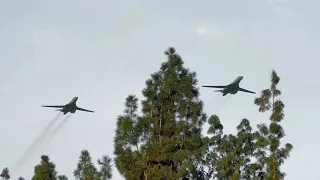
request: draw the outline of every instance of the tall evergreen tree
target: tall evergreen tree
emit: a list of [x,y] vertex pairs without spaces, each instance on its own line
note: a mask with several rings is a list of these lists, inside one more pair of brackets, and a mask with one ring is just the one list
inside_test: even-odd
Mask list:
[[285,135],[284,129],[281,127],[280,123],[284,118],[284,112],[283,110],[285,106],[283,102],[279,99],[277,97],[281,95],[281,91],[277,88],[280,78],[273,69],[271,76],[271,87],[267,89],[263,90],[260,97],[255,99],[254,103],[259,107],[259,111],[262,113],[269,111],[271,112],[270,121],[271,121],[269,125],[263,123],[263,124],[258,125],[258,130],[259,138],[256,144],[258,151],[256,152],[256,156],[261,165],[265,168],[263,170],[261,173],[266,180],[275,180],[284,179],[285,173],[280,171],[280,167],[289,156],[291,151],[292,151],[293,147],[290,143],[285,144],[284,147],[280,147],[281,140]]
[[275,71],[273,71],[271,79],[272,83],[270,89],[263,90],[261,96],[255,99],[255,104],[259,106],[259,111],[262,112],[271,111],[270,125],[262,124],[257,125],[258,131],[252,132],[252,128],[249,121],[247,119],[243,119],[237,127],[238,133],[235,135],[223,135],[223,127],[220,122],[219,117],[215,115],[210,117],[208,121],[210,126],[208,132],[212,137],[204,139],[207,143],[206,147],[207,151],[207,155],[204,162],[201,167],[202,172],[196,175],[204,179],[216,178],[220,180],[227,179],[235,180],[242,179],[249,179],[256,180],[265,179],[274,180],[283,179],[285,174],[280,171],[280,166],[289,155],[289,154],[292,149],[292,145],[288,143],[280,149],[280,141],[285,135],[283,128],[279,124],[284,116],[283,110],[284,106],[281,100],[276,99],[281,93],[277,86],[280,80]]
[[41,161],[39,165],[35,166],[34,171],[34,177],[33,175],[32,180],[56,180],[57,178],[57,173],[55,169],[55,165],[52,161],[51,163],[49,156],[45,155],[42,155],[41,157]]
[[118,117],[115,141],[116,166],[122,175],[129,179],[159,179],[174,180],[189,177],[197,168],[198,160],[202,154],[202,148],[203,144],[201,132],[203,123],[206,121],[206,114],[202,113],[203,103],[199,99],[199,92],[196,87],[197,81],[195,72],[191,72],[183,66],[183,62],[180,56],[176,53],[175,49],[171,47],[164,53],[168,58],[166,62],[162,63],[160,70],[151,75],[151,78],[146,81],[146,87],[143,91],[143,95],[146,99],[142,101],[142,111],[143,115],[139,116],[137,114],[138,105],[137,104],[138,99],[134,96],[130,95],[126,100],[125,114]]
[[114,152],[116,155],[115,164],[119,171],[125,178],[129,180],[134,179],[141,179],[144,177],[144,173],[146,168],[146,156],[142,152],[141,145],[138,141],[143,141],[143,126],[138,125],[138,118],[140,122],[139,125],[144,120],[137,116],[138,103],[137,105],[138,99],[134,95],[130,95],[126,98],[124,114],[118,117],[116,134],[115,141],[115,148]]
[[100,166],[100,172],[99,170],[100,175],[100,179],[103,180],[107,180],[112,178],[112,174],[111,159],[109,156],[105,155],[100,159],[98,159],[98,163]]
[[10,179],[10,175],[9,170],[8,168],[4,168],[2,171],[2,174],[1,172],[0,176],[2,179],[3,180],[9,180]]
[[94,180],[98,179],[99,174],[97,171],[97,170],[92,161],[92,159],[88,150],[84,150],[82,151],[81,152],[81,156],[80,154],[78,165],[77,163],[77,168],[74,172],[74,175],[75,179],[80,180]]
[[67,176],[63,175],[59,175],[58,178],[58,180],[68,180]]
[[201,164],[200,165],[200,172],[199,170],[197,174],[195,174],[195,178],[200,179],[208,180],[214,178],[220,179],[224,177],[223,173],[219,173],[219,167],[217,167],[217,165],[222,155],[221,155],[219,151],[221,148],[222,141],[224,137],[223,132],[223,128],[224,128],[220,121],[220,118],[216,115],[212,115],[208,120],[209,128],[207,132],[211,137],[206,137],[204,138],[206,154]]
[[248,119],[242,119],[240,123],[237,127],[238,132],[236,135],[228,134],[230,135],[223,134],[223,126],[220,121],[219,117],[217,115],[213,115],[208,119],[209,125],[208,134],[212,136],[207,140],[207,153],[205,167],[207,168],[202,168],[202,172],[199,176],[199,173],[197,178],[208,179],[214,178],[220,180],[228,179],[232,180],[245,179],[255,179],[254,173],[255,173],[257,166],[255,162],[251,162],[254,151],[254,144],[256,137],[255,133],[252,133],[252,128]]

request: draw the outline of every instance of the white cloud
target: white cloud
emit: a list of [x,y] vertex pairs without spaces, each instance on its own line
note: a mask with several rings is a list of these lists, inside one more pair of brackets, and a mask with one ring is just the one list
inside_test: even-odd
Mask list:
[[196,27],[196,34],[200,36],[205,36],[213,38],[223,38],[227,36],[228,34],[227,32],[222,30],[218,25],[206,23],[203,25],[199,25],[201,26]]
[[199,36],[204,36],[212,38],[230,38],[237,34],[242,28],[242,25],[236,21],[234,22],[224,24],[218,23],[205,22],[200,25],[196,27],[196,34]]
[[203,26],[198,26],[200,27],[196,27],[196,31],[197,35],[202,36],[207,34],[208,33],[208,29],[207,28]]

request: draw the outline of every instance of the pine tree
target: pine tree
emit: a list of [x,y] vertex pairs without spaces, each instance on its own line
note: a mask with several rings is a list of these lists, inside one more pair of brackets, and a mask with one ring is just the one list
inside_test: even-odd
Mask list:
[[77,168],[74,172],[74,175],[75,179],[80,180],[94,180],[98,179],[99,174],[97,171],[97,170],[92,161],[92,159],[88,150],[84,150],[82,151],[81,152],[81,156],[80,154],[78,165],[77,163]]
[[8,168],[4,168],[2,171],[2,174],[1,172],[0,176],[2,179],[3,180],[9,180],[10,179],[10,175],[9,170]]
[[32,180],[56,180],[57,178],[57,173],[55,169],[55,165],[52,161],[51,163],[50,160],[49,156],[45,155],[42,155],[41,157],[41,161],[39,165],[35,166],[34,171],[34,177],[33,175]]
[[283,128],[279,124],[284,117],[283,108],[284,110],[284,105],[281,100],[276,99],[281,93],[277,86],[280,80],[275,71],[273,71],[271,79],[272,83],[270,89],[263,90],[261,96],[255,99],[255,104],[259,106],[259,111],[262,112],[271,111],[272,113],[270,118],[271,122],[269,127],[265,124],[258,124],[258,131],[253,132],[249,120],[243,119],[237,127],[238,132],[237,135],[223,135],[223,127],[218,116],[214,115],[208,119],[210,127],[207,133],[213,136],[206,139],[207,145],[206,144],[207,155],[201,167],[202,172],[197,175],[203,179],[209,179],[213,177],[220,180],[225,179],[249,179],[256,180],[265,179],[274,180],[283,179],[285,174],[280,171],[280,166],[289,155],[292,149],[292,145],[288,143],[282,148],[280,148],[280,141],[285,135]]
[[223,126],[220,121],[219,117],[217,115],[213,115],[208,119],[209,125],[208,133],[211,137],[207,139],[207,154],[204,165],[202,165],[202,170],[200,174],[198,174],[198,178],[207,179],[215,178],[219,180],[230,179],[230,180],[247,179],[254,179],[251,175],[255,173],[251,170],[255,167],[255,163],[251,162],[254,150],[254,143],[256,138],[255,134],[251,132],[253,130],[248,119],[242,119],[240,123],[237,127],[238,132],[236,135],[228,134],[230,135],[223,134]]
[[203,103],[199,99],[199,92],[196,87],[197,81],[195,72],[191,72],[183,66],[183,62],[180,56],[176,53],[175,49],[171,47],[165,53],[168,59],[166,62],[162,63],[160,70],[151,75],[151,79],[146,80],[146,88],[142,91],[145,98],[142,102],[142,111],[143,115],[139,116],[137,114],[138,105],[137,104],[138,100],[135,96],[131,95],[126,99],[126,106],[124,115],[119,116],[117,126],[115,141],[115,152],[116,156],[115,161],[116,166],[122,175],[129,179],[160,179],[173,180],[190,177],[196,171],[199,158],[202,156],[202,152],[203,142],[201,132],[203,123],[206,121],[206,114],[202,113]]
[[255,142],[256,142],[258,137],[257,132],[252,132],[253,128],[251,127],[250,122],[248,119],[244,118],[237,127],[238,132],[236,136],[237,140],[237,144],[235,149],[236,159],[237,160],[236,173],[238,175],[236,178],[238,177],[245,180],[246,179],[256,180],[260,179],[257,173],[261,168],[260,164],[255,161],[254,157],[255,151],[256,153]]
[[207,132],[212,137],[206,137],[204,138],[204,142],[206,142],[205,148],[206,152],[206,155],[203,160],[200,166],[200,171],[196,174],[196,178],[198,179],[202,179],[207,180],[214,178],[220,179],[224,177],[223,173],[218,171],[221,170],[217,166],[218,162],[219,162],[222,155],[221,155],[219,151],[221,151],[221,145],[224,138],[223,129],[224,128],[220,121],[220,118],[216,115],[212,115],[208,120],[209,128]]
[[[130,95],[126,98],[124,114],[119,116],[117,122],[117,126],[114,149],[115,147],[114,153],[116,154],[115,163],[116,166],[119,171],[125,178],[129,180],[134,179],[143,179],[144,175],[144,172],[146,168],[146,156],[144,156],[142,150],[140,146],[139,141],[143,141],[143,126],[138,125],[142,123],[142,119],[137,115],[138,104],[137,106],[138,99],[134,95]],[[138,119],[140,120],[140,123],[138,124]]]
[[59,175],[58,178],[58,180],[68,180],[67,176],[63,175]]
[[259,138],[256,144],[258,151],[256,152],[256,156],[262,167],[265,167],[261,173],[262,177],[267,180],[275,180],[284,179],[285,173],[280,171],[280,167],[289,156],[291,151],[292,151],[293,147],[290,143],[286,143],[284,147],[280,147],[281,140],[285,135],[284,129],[281,127],[280,123],[284,118],[284,112],[283,110],[285,106],[283,102],[279,99],[276,98],[281,95],[281,91],[277,88],[280,78],[273,69],[271,76],[271,88],[263,90],[260,97],[255,99],[254,103],[259,107],[259,111],[262,113],[269,111],[271,112],[270,121],[272,122],[268,125],[263,123],[263,124],[258,125],[258,130]]
[[99,170],[100,178],[102,180],[107,180],[112,178],[112,173],[111,162],[111,158],[109,156],[105,155],[100,159],[98,159],[98,163],[100,166],[100,172]]

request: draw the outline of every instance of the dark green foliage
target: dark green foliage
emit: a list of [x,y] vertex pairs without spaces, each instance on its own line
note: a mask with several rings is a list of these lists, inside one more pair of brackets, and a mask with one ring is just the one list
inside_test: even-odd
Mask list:
[[100,172],[99,170],[100,175],[100,179],[103,180],[107,180],[112,178],[112,172],[111,163],[112,159],[109,156],[105,155],[103,156],[102,157],[102,158],[98,160],[98,164],[100,165]]
[[177,55],[174,48],[169,48],[165,53],[169,59],[161,65],[160,70],[151,75],[151,79],[146,80],[146,88],[142,91],[145,98],[142,102],[142,115],[138,116],[138,99],[132,94],[126,100],[124,114],[118,117],[115,141],[116,166],[122,175],[129,179],[165,179],[177,179],[190,177],[196,179],[228,179],[232,180],[245,179],[251,179],[256,180],[265,178],[280,179],[285,175],[280,172],[280,166],[289,155],[293,145],[286,144],[284,148],[279,148],[281,138],[285,135],[282,127],[278,124],[284,117],[283,109],[285,105],[279,100],[275,98],[282,93],[277,88],[280,79],[273,70],[272,75],[272,84],[270,89],[263,90],[260,98],[256,98],[255,102],[259,107],[260,112],[273,111],[269,119],[273,121],[269,126],[262,124],[258,125],[258,131],[253,131],[248,119],[242,119],[237,128],[237,135],[223,134],[223,127],[217,115],[211,116],[208,121],[210,126],[208,133],[211,137],[201,137],[202,124],[206,121],[206,116],[202,111],[203,103],[198,99],[199,93],[196,87],[196,74],[183,67],[181,57]]
[[174,180],[191,175],[191,172],[195,171],[197,162],[201,155],[203,144],[201,136],[201,129],[203,124],[206,120],[206,116],[202,111],[203,103],[198,99],[199,93],[196,87],[197,81],[195,72],[191,72],[183,66],[183,62],[180,56],[176,53],[174,48],[170,48],[164,53],[168,58],[167,62],[162,63],[160,70],[151,75],[151,78],[146,81],[146,88],[142,91],[145,98],[142,102],[142,115],[138,117],[137,112],[138,107],[137,103],[138,99],[134,96],[129,96],[126,100],[126,107],[124,115],[119,116],[115,140],[116,166],[123,175],[128,179],[161,179]]
[[213,136],[208,138],[207,149],[207,154],[205,164],[207,170],[203,175],[205,179],[215,178],[221,180],[228,179],[232,180],[243,179],[254,179],[254,169],[257,165],[250,161],[254,151],[254,142],[256,138],[255,134],[252,132],[252,128],[249,121],[247,119],[243,119],[237,127],[238,132],[236,136],[231,134],[227,135],[223,135],[223,127],[218,116],[212,115],[208,121],[210,126],[207,133]]
[[[75,179],[84,180],[108,180],[112,178],[112,167],[111,163],[112,159],[109,156],[105,155],[98,159],[98,165],[101,167],[99,172],[92,162],[90,154],[88,150],[83,150],[80,156],[77,168],[74,172]],[[34,174],[31,180],[68,180],[67,176],[63,175],[56,175],[58,174],[55,169],[55,164],[49,160],[49,156],[45,155],[42,155],[40,164],[35,166],[34,170]],[[10,180],[9,170],[8,168],[4,168],[0,176],[4,180]],[[19,180],[24,180],[24,177],[19,177]]]
[[83,150],[80,155],[78,165],[77,163],[77,168],[74,172],[74,175],[75,179],[82,180],[107,180],[112,178],[111,159],[109,156],[105,155],[100,159],[98,159],[98,163],[100,166],[100,171],[97,170],[92,161],[92,159],[88,150]]
[[[118,117],[116,134],[115,141],[115,149],[114,151],[117,156],[115,160],[115,164],[119,171],[128,179],[139,179],[139,177],[143,177],[142,169],[145,164],[144,156],[138,152],[140,152],[138,141],[142,135],[142,131],[138,124],[138,116],[136,113],[138,106],[137,104],[138,100],[135,96],[131,95],[126,98],[125,108],[124,112],[125,114]],[[137,169],[138,166],[141,170]]]
[[41,156],[41,161],[39,165],[35,166],[34,171],[34,177],[33,175],[32,180],[56,180],[57,178],[57,173],[55,169],[55,165],[52,161],[51,163],[49,157],[50,156],[44,155]]
[[283,138],[285,134],[283,129],[279,123],[284,117],[283,109],[284,105],[281,100],[275,98],[281,94],[282,92],[276,87],[280,80],[275,71],[273,71],[271,88],[262,91],[262,95],[254,101],[259,107],[259,111],[262,112],[271,111],[270,121],[272,122],[268,125],[262,124],[257,125],[259,131],[253,132],[249,122],[247,119],[243,119],[237,127],[238,132],[237,135],[223,135],[223,126],[220,122],[219,117],[215,115],[210,117],[208,121],[210,126],[208,132],[212,137],[203,139],[206,143],[205,148],[207,153],[200,166],[201,172],[195,175],[199,178],[206,179],[215,178],[221,180],[228,179],[232,180],[245,179],[250,179],[254,180],[267,179],[274,180],[283,179],[285,174],[280,171],[280,166],[289,155],[289,154],[292,149],[292,144],[287,144],[282,148],[279,147],[281,138]]
[[67,176],[63,175],[59,175],[58,178],[58,180],[68,180]]
[[269,89],[263,90],[260,97],[255,99],[255,104],[259,107],[259,111],[263,113],[267,111],[271,112],[270,120],[271,122],[269,125],[263,124],[258,125],[259,132],[257,132],[259,135],[259,139],[256,145],[258,149],[256,156],[260,163],[264,169],[263,173],[264,177],[268,180],[273,180],[284,179],[285,173],[281,172],[280,167],[284,162],[284,160],[288,158],[293,147],[290,143],[286,143],[284,147],[280,147],[281,140],[285,135],[284,131],[280,124],[284,117],[284,113],[283,110],[285,106],[281,100],[276,98],[281,95],[281,91],[277,87],[278,83],[280,82],[280,78],[275,71],[272,71],[271,80],[271,86]]
[[[125,100],[125,106],[123,114],[118,116],[116,134],[114,142],[115,166],[124,177],[129,180],[185,180],[190,179],[213,180],[279,180],[284,179],[285,173],[281,171],[280,167],[289,156],[294,146],[288,143],[282,147],[282,138],[286,135],[280,124],[284,117],[284,104],[279,98],[281,91],[277,88],[280,79],[276,72],[272,71],[270,88],[262,91],[260,98],[255,98],[254,103],[258,106],[260,113],[271,112],[269,123],[257,124],[257,130],[253,130],[248,119],[242,119],[236,128],[237,132],[233,134],[223,134],[224,127],[217,115],[212,115],[208,120],[209,127],[207,137],[202,137],[202,126],[207,121],[207,117],[203,110],[203,104],[199,97],[199,92],[196,87],[197,83],[196,74],[183,66],[183,61],[173,47],[164,52],[168,59],[163,62],[159,70],[151,75],[151,78],[146,81],[146,86],[142,92],[144,97],[142,101],[141,114],[138,114],[138,98],[134,95],[129,95]],[[112,178],[112,159],[106,155],[97,160],[99,168],[96,168],[88,150],[82,150],[73,176],[78,180],[108,180]],[[48,156],[42,155],[40,164],[35,167],[32,180],[67,180],[67,176],[61,175],[57,176],[55,166],[50,160]],[[5,167],[0,175],[3,180],[10,180],[9,169]],[[25,180],[21,176],[18,180]]]
[[99,174],[97,170],[92,161],[92,159],[88,150],[85,150],[81,151],[81,156],[80,154],[78,165],[77,163],[77,168],[74,172],[74,175],[75,179],[80,180],[95,180],[99,178]]
[[9,180],[10,178],[9,169],[8,168],[4,168],[2,171],[2,174],[1,172],[0,176],[2,179],[3,180]]

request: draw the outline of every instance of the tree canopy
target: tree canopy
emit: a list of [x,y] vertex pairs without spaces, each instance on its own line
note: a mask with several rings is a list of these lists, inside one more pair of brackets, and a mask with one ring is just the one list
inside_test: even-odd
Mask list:
[[[207,180],[211,179],[222,180],[243,180],[247,179],[258,180],[283,180],[286,174],[280,169],[289,156],[293,148],[292,144],[283,142],[285,132],[281,124],[285,116],[284,110],[285,106],[280,97],[282,93],[279,88],[280,78],[275,70],[272,70],[270,87],[261,91],[260,95],[254,98],[253,102],[257,107],[257,111],[270,114],[270,118],[262,121],[262,123],[253,126],[249,119],[239,117],[240,122],[235,128],[236,134],[225,134],[221,118],[216,114],[207,115],[203,110],[204,104],[199,97],[200,93],[197,85],[198,81],[196,73],[185,66],[181,56],[176,52],[175,48],[171,47],[164,52],[166,59],[161,65],[158,71],[152,73],[150,78],[145,81],[145,86],[142,90],[143,99],[139,100],[136,95],[129,94],[125,99],[123,112],[116,118],[117,125],[114,140],[114,160],[109,155],[104,155],[94,163],[88,150],[82,150],[73,173],[75,180],[107,180],[112,178],[112,167],[113,163],[121,175],[127,180],[175,180],[200,179]],[[56,166],[47,155],[42,155],[40,163],[34,167],[34,174],[31,180],[68,180],[67,176],[57,174]],[[10,180],[10,173],[8,168],[4,168],[0,176],[4,180]],[[208,135],[204,136],[203,125],[209,124]],[[24,180],[21,176],[18,180]]]

